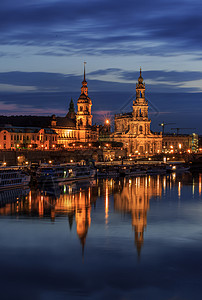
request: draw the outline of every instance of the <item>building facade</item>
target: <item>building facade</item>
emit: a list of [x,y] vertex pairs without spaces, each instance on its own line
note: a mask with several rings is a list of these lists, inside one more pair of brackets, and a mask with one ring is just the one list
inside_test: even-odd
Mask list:
[[162,152],[166,153],[189,152],[197,152],[198,150],[199,139],[197,134],[193,133],[194,134],[165,134],[163,135],[162,148]]
[[136,85],[136,98],[133,102],[133,111],[129,113],[119,114],[115,115],[115,129],[112,137],[114,141],[122,142],[125,149],[127,149],[128,154],[145,156],[160,153],[162,150],[162,134],[152,133],[150,127],[151,121],[148,117],[148,102],[145,98],[145,83],[143,83],[143,77],[142,79],[141,68],[140,71],[140,76]]
[[57,135],[55,131],[49,128],[25,128],[15,127],[9,126],[11,127],[5,127],[0,129],[0,149],[10,149],[12,150],[20,148],[33,149],[37,149],[46,150],[55,149],[55,148],[57,144]]
[[67,113],[66,117],[60,118],[53,116],[51,124],[51,128],[57,132],[58,138],[58,144],[62,145],[67,148],[73,145],[77,142],[83,143],[87,143],[96,142],[99,136],[99,126],[92,126],[92,112],[91,114],[92,101],[88,95],[88,88],[85,73],[85,64],[84,66],[84,78],[82,82],[81,93],[78,99],[77,104],[77,112],[75,112],[73,100],[71,100],[69,108],[69,112]]

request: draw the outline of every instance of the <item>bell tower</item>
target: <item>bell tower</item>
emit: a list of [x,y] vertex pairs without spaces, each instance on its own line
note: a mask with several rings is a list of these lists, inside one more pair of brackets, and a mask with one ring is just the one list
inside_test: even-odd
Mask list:
[[148,120],[148,103],[145,99],[145,83],[143,83],[142,72],[141,67],[140,69],[140,75],[138,79],[138,83],[136,85],[136,99],[137,100],[133,101],[133,115],[135,119],[142,120]]
[[77,127],[88,127],[92,126],[92,117],[91,110],[92,102],[90,98],[88,96],[88,90],[85,72],[85,66],[86,62],[84,62],[84,78],[82,82],[81,93],[81,94],[77,102],[77,104],[78,110],[76,115]]
[[133,118],[133,122],[135,126],[136,130],[136,134],[139,135],[141,134],[146,135],[150,134],[150,126],[151,120],[148,119],[148,101],[146,101],[145,96],[145,83],[143,82],[142,71],[140,67],[140,75],[138,79],[138,83],[136,85],[136,98],[133,102],[133,114],[132,112]]

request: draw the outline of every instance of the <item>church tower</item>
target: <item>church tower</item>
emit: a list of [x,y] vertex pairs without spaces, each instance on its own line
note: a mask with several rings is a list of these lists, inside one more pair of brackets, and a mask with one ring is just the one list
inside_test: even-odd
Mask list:
[[133,102],[133,114],[132,112],[133,118],[133,123],[135,131],[136,136],[143,135],[145,136],[151,133],[150,130],[150,126],[151,120],[148,119],[148,101],[146,101],[145,96],[145,83],[143,83],[142,72],[140,67],[140,75],[138,79],[138,83],[136,85],[136,98]]
[[92,117],[91,110],[92,102],[90,98],[88,96],[88,91],[87,82],[85,76],[85,65],[86,63],[84,61],[84,80],[82,81],[81,94],[77,102],[77,104],[78,110],[76,115],[77,127],[80,128],[87,128],[91,126],[92,126]]

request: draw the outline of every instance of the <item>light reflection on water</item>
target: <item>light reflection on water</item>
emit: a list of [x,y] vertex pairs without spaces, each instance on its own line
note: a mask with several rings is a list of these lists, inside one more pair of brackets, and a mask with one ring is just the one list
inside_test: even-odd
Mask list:
[[[201,174],[193,175],[187,173],[177,174],[135,177],[137,178],[104,179],[67,185],[44,186],[27,190],[15,190],[0,193],[0,238],[1,242],[0,251],[0,261],[3,270],[0,278],[3,285],[3,296],[8,299],[18,295],[23,299],[28,299],[22,292],[24,279],[27,292],[32,300],[31,290],[34,283],[35,289],[32,299],[101,299],[105,298],[114,299],[170,299],[201,299],[202,295],[200,284],[202,277],[199,267],[202,262],[201,253],[202,219],[201,184]],[[10,278],[4,276],[8,267],[12,269],[18,279],[14,291],[8,289]],[[44,277],[44,285],[39,281],[42,273]],[[50,284],[48,280],[50,273],[54,281]],[[26,276],[32,272],[31,278]]]

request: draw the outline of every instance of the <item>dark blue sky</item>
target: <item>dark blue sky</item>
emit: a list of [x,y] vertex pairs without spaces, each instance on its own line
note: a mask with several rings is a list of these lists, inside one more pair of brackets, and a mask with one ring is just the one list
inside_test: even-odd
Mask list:
[[[128,0],[123,1],[105,0],[17,0],[1,0],[0,23],[1,32],[0,39],[0,114],[16,114],[20,113],[41,114],[65,114],[71,95],[75,102],[79,96],[83,70],[83,60],[87,61],[87,77],[89,85],[89,95],[93,101],[93,109],[96,116],[95,120],[100,121],[103,115],[117,113],[135,92],[135,83],[137,79],[140,66],[142,67],[147,90],[147,95],[158,113],[158,118],[151,114],[155,130],[155,120],[175,121],[177,127],[196,127],[198,131],[202,132],[202,125],[200,121],[200,113],[202,109],[202,50],[202,5],[200,0],[144,0],[140,1]],[[166,94],[161,97],[155,93]],[[98,119],[99,111],[102,116]]]

